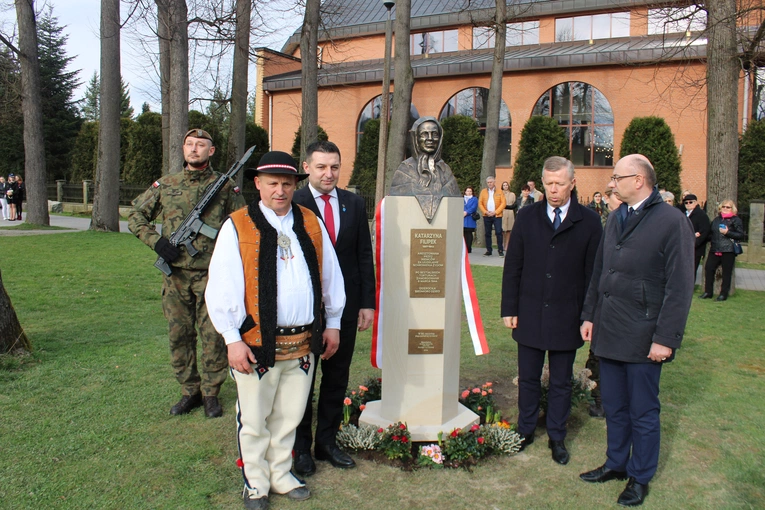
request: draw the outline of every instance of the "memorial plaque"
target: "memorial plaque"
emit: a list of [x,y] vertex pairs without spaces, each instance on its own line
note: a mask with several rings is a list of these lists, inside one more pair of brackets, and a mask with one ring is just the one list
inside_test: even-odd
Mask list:
[[408,354],[443,354],[444,331],[439,329],[409,329],[409,335]]
[[445,288],[446,276],[445,272],[446,262],[446,229],[412,229],[410,243],[410,298],[445,298]]

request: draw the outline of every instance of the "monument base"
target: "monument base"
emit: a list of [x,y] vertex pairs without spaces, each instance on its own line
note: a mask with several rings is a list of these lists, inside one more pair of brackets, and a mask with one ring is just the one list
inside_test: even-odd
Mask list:
[[[458,411],[455,417],[443,424],[425,425],[407,425],[410,432],[412,441],[418,442],[429,441],[436,441],[438,438],[438,433],[443,432],[444,437],[456,428],[464,428],[469,427],[480,422],[480,417],[463,405],[458,403]],[[392,421],[388,418],[384,418],[381,414],[382,406],[382,400],[366,402],[366,406],[359,419],[359,425],[363,424],[386,428],[397,420]]]

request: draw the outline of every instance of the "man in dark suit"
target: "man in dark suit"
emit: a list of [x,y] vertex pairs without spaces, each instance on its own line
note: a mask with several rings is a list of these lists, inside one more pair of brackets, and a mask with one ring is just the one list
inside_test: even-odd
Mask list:
[[600,217],[593,211],[578,203],[572,192],[575,186],[574,165],[563,157],[552,157],[545,161],[542,173],[546,199],[519,210],[505,259],[502,289],[501,312],[506,327],[513,329],[513,337],[518,344],[519,407],[518,432],[523,438],[521,450],[532,443],[540,409],[541,385],[540,380],[547,353],[550,374],[546,420],[549,446],[554,461],[565,465],[570,459],[564,442],[571,401],[571,380],[576,350],[584,344],[579,333],[580,315],[602,231]]
[[694,245],[690,222],[676,209],[664,203],[656,187],[656,174],[647,157],[635,153],[617,161],[609,186],[623,203],[609,218],[593,269],[592,279],[582,312],[581,338],[592,343],[592,350],[599,359],[603,407],[606,413],[607,435],[606,463],[579,476],[584,482],[595,483],[628,479],[627,485],[616,501],[623,506],[640,506],[648,493],[648,485],[657,470],[661,436],[659,389],[662,366],[672,360],[682,341],[694,287],[693,257]]
[[[336,445],[335,436],[342,419],[343,405],[356,338],[356,330],[363,331],[369,328],[373,321],[375,301],[375,279],[370,232],[364,199],[356,194],[337,188],[341,164],[340,150],[333,142],[319,141],[308,146],[303,167],[308,176],[309,185],[297,191],[294,196],[294,202],[310,209],[323,219],[334,245],[345,283],[346,303],[341,322],[340,343],[338,350],[331,358],[321,362],[322,375],[317,408],[317,423],[314,452],[317,460],[327,460],[334,466],[340,468],[355,468],[354,460]],[[303,419],[297,430],[294,452],[294,470],[298,475],[309,476],[315,472],[315,464],[310,452],[312,443],[312,385]]]

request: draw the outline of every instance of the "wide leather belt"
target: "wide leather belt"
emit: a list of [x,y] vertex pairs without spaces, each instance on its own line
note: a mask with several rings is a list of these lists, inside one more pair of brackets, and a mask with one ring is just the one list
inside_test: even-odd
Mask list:
[[310,332],[312,328],[313,324],[308,324],[300,326],[278,327],[276,329],[276,335],[281,336],[296,335],[307,331]]

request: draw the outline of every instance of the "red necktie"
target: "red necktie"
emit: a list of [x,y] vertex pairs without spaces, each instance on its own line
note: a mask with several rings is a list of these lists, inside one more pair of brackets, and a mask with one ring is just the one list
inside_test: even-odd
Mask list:
[[323,216],[328,232],[329,236],[334,247],[336,242],[334,220],[334,216],[332,208],[330,202],[331,195],[327,194],[323,194],[319,196],[325,201],[324,208]]

